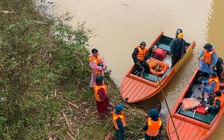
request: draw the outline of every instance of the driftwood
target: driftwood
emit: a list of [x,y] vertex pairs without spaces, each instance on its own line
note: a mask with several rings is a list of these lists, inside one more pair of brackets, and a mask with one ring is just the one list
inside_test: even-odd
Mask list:
[[0,13],[9,14],[15,13],[11,11],[0,11]]
[[76,139],[67,131],[67,134],[74,140]]
[[74,135],[74,131],[73,133],[72,128],[66,115],[63,111],[62,113],[64,118],[68,127],[68,128],[72,135]]
[[71,101],[68,101],[64,99],[68,104],[76,108],[77,109],[79,109],[78,105],[75,104],[70,102]]
[[104,140],[112,140],[113,139],[113,135],[109,132],[108,133]]

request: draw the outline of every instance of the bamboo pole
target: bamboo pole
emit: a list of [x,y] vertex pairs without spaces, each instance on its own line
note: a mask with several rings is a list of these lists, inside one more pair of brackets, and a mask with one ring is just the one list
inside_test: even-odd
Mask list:
[[[161,90],[162,94],[165,100],[165,103],[168,110],[169,115],[171,119],[171,121],[173,125],[175,132],[177,136],[177,139],[180,140],[178,133],[173,120],[169,107],[164,93],[162,88]],[[160,82],[159,78],[157,74],[157,71],[159,67],[158,68],[157,66],[155,71],[157,79],[159,83],[160,89],[161,87],[161,80]]]

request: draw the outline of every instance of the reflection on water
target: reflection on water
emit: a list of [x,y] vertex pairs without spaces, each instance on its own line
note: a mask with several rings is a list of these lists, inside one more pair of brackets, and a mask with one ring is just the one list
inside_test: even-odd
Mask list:
[[[141,103],[146,109],[157,100],[162,101],[165,95],[170,107],[172,107],[183,90],[197,66],[197,58],[204,44],[208,41],[214,44],[219,52],[218,54],[224,58],[224,49],[221,48],[224,44],[223,38],[224,28],[223,29],[224,21],[224,0],[186,0],[188,1],[172,0],[167,1],[161,0],[103,0],[51,0],[60,10],[71,12],[74,18],[71,24],[75,26],[77,22],[83,21],[87,21],[87,27],[94,29],[94,33],[96,36],[91,39],[89,49],[96,48],[98,49],[102,57],[104,57],[108,65],[108,68],[112,70],[112,77],[118,86],[120,86],[123,77],[133,64],[131,54],[135,46],[139,44],[142,41],[146,41],[148,46],[162,30],[166,36],[174,36],[177,28],[182,28],[184,32],[184,37],[187,42],[195,40],[197,45],[189,59],[172,80],[164,89],[164,96],[160,93],[154,97]],[[220,134],[224,127],[219,127],[211,139],[219,139],[223,136]]]

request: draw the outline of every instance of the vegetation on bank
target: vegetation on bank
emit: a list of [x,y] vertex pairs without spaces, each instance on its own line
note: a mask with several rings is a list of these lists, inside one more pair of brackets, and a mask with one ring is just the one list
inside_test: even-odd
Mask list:
[[[33,1],[29,0],[15,1],[1,0],[0,5],[0,138],[5,140],[44,139],[56,138],[65,139],[75,139],[79,140],[90,139],[104,139],[109,132],[114,132],[110,113],[105,119],[98,116],[92,90],[88,86],[90,78],[90,70],[88,64],[88,57],[89,53],[85,48],[92,31],[85,28],[84,24],[80,24],[75,30],[65,22],[58,22],[69,18],[64,16],[50,19],[42,16],[35,9]],[[126,138],[135,139],[144,137],[144,132],[138,131],[144,123],[145,112],[135,107],[135,105],[126,105],[125,111],[127,118]],[[118,88],[110,78],[110,72],[107,72],[105,82],[108,86],[109,93],[111,97],[111,101],[115,104],[119,104],[121,101]]]

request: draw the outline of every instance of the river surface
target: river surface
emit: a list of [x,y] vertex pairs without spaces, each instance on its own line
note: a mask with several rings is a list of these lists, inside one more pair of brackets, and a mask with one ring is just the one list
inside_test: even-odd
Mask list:
[[[86,22],[86,27],[87,27],[93,30],[94,36],[90,40],[88,49],[97,48],[101,56],[106,60],[108,67],[112,72],[112,77],[117,85],[120,86],[122,79],[133,64],[131,54],[135,46],[144,40],[149,45],[157,36],[162,30],[165,35],[174,37],[176,29],[179,28],[183,29],[184,33],[184,38],[187,42],[196,41],[196,47],[193,53],[189,59],[176,75],[163,90],[165,97],[160,93],[154,97],[141,103],[144,107],[148,106],[158,100],[162,102],[165,98],[168,102],[169,108],[171,108],[177,100],[187,83],[190,79],[198,63],[197,58],[205,43],[209,42],[214,45],[220,57],[224,58],[224,39],[223,41],[224,33],[224,0],[186,0],[184,1],[176,0],[100,0],[49,0],[55,4],[54,8],[55,14],[60,8],[60,13],[65,12],[70,12],[74,17],[70,23],[75,27],[78,22]],[[218,128],[214,133],[210,140],[223,140],[224,138],[223,132],[224,128],[224,118]]]

